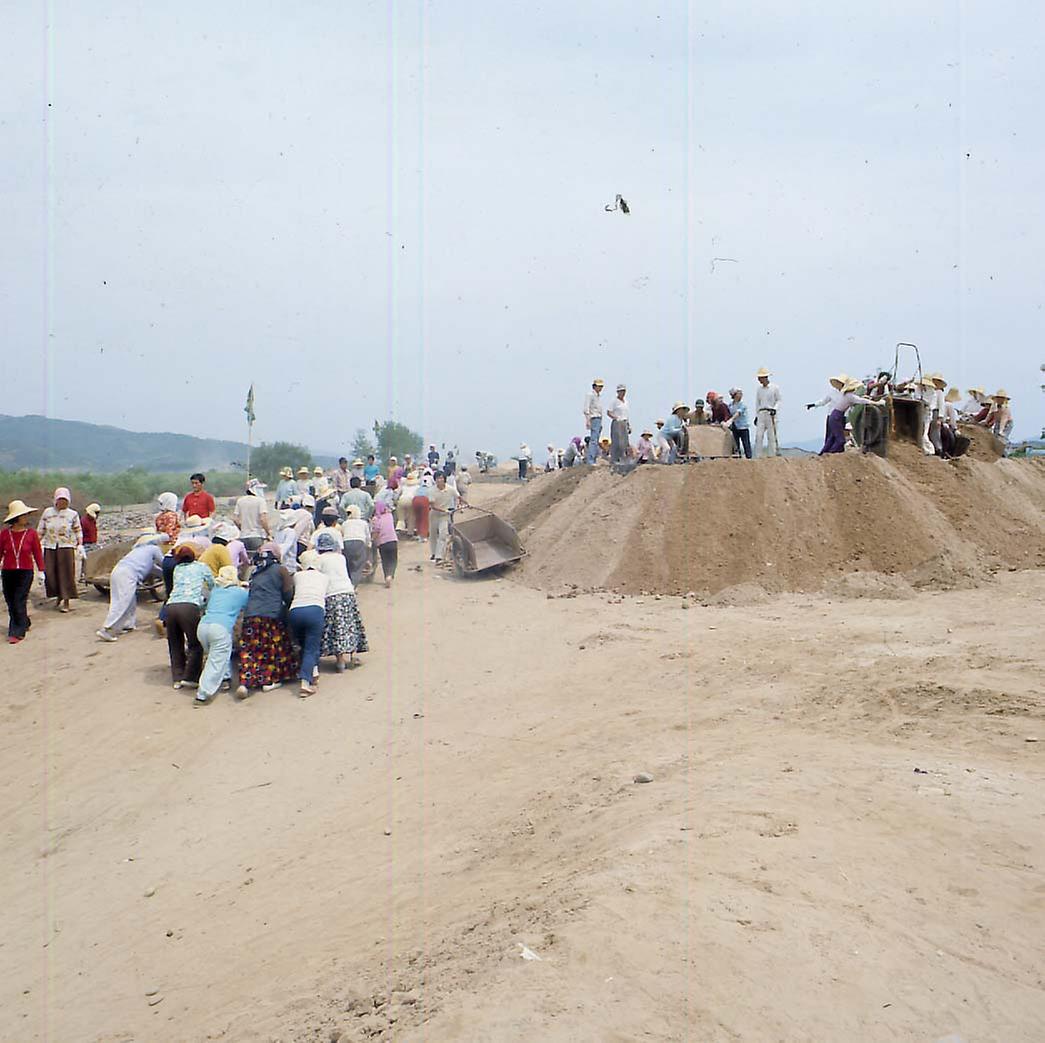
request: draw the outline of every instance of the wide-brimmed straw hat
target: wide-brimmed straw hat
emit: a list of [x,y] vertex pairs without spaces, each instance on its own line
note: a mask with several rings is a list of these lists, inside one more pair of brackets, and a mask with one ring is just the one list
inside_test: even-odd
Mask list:
[[952,386],[948,391],[945,397],[945,401],[951,403],[960,401],[961,395],[960,390],[956,387]]
[[364,466],[364,462],[361,458],[357,457],[352,462],[351,466],[355,467],[358,466]]
[[972,387],[967,390],[968,395],[979,395],[985,398],[987,394],[984,388],[980,387]]
[[312,472],[314,476],[320,476],[324,474],[323,468],[317,465],[313,468],[313,472]]
[[1009,401],[1010,397],[1007,391],[1002,388],[997,391],[991,398],[996,401],[1004,400],[1005,401]]
[[220,587],[228,587],[239,586],[240,584],[237,568],[231,564],[220,567],[214,583]]
[[162,544],[171,542],[171,537],[169,533],[152,529],[143,529],[133,546],[137,547],[149,544]]
[[850,379],[847,374],[842,373],[828,378],[828,382],[833,386],[837,386],[840,390],[847,384]]
[[929,375],[924,375],[920,380],[915,382],[917,387],[918,386],[935,390],[935,384],[933,378]]
[[593,386],[597,386],[602,387],[604,386],[604,381],[600,378],[595,378],[592,382]]
[[181,531],[196,529],[202,529],[207,527],[207,524],[201,516],[197,515],[192,515],[187,517]]
[[948,383],[945,377],[941,374],[937,372],[929,374],[929,378],[934,382],[938,382],[945,385]]
[[764,377],[768,378],[772,375],[770,371],[765,367],[761,367],[756,374],[756,379]]
[[671,412],[675,413],[682,409],[688,410],[688,406],[685,402],[681,401],[676,401],[672,408]]
[[860,388],[864,387],[863,381],[856,378],[849,378],[845,384],[844,384],[842,389],[844,393],[848,393],[853,392]]
[[306,466],[302,466],[298,468],[297,475],[303,475],[307,476],[309,474],[309,470]]
[[35,512],[38,509],[27,505],[21,500],[17,499],[9,502],[7,515],[4,520],[5,524],[25,515]]

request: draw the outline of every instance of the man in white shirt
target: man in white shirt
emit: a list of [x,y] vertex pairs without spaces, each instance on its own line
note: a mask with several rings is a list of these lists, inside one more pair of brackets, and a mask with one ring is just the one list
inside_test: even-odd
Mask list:
[[755,457],[779,456],[779,446],[777,422],[777,414],[781,396],[778,386],[770,381],[771,373],[763,366],[756,375],[759,385],[756,395],[756,420]]
[[586,459],[587,464],[594,464],[599,450],[599,441],[602,427],[603,409],[600,396],[604,383],[601,379],[597,378],[592,382],[592,391],[585,396],[583,411],[586,429],[589,433],[590,437]]
[[246,549],[251,552],[256,551],[266,539],[270,538],[270,530],[267,513],[267,504],[265,498],[265,485],[253,479],[247,483],[246,494],[237,499],[232,517],[240,532],[240,537]]
[[611,430],[610,434],[611,446],[611,463],[622,463],[628,459],[630,452],[629,437],[630,433],[629,412],[626,402],[626,386],[619,383],[616,389],[617,397],[608,409],[607,414],[611,420]]

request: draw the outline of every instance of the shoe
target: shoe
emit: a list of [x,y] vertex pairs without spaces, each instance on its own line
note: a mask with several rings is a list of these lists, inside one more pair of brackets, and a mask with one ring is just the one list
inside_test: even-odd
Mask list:
[[236,690],[235,694],[237,699],[241,700],[245,699],[250,695],[249,691],[245,685],[239,685]]
[[316,689],[312,686],[303,681],[302,681],[300,686],[299,697],[304,698],[316,693]]
[[136,631],[137,627],[134,625],[129,625],[121,628],[121,633],[127,633]]
[[14,645],[12,644],[17,644],[21,642],[24,638],[13,636],[8,637],[8,643]]
[[183,682],[179,681],[175,681],[172,686],[174,690],[180,690],[183,686]]
[[107,642],[117,642],[117,637],[103,628],[96,631],[96,636],[100,639]]
[[200,707],[209,705],[214,699],[217,693],[210,693],[209,695],[203,696],[198,694],[194,699],[193,702],[194,707]]
[[220,686],[220,691],[225,692],[230,692],[232,687],[230,680],[223,680]]
[[181,684],[185,687],[194,689],[198,688],[198,682],[184,680]]
[[153,621],[153,627],[157,635],[162,638],[166,638],[166,630],[164,622],[158,618]]
[[282,682],[276,682],[276,683],[265,685],[263,685],[261,690],[264,692],[269,692],[278,689],[282,687]]

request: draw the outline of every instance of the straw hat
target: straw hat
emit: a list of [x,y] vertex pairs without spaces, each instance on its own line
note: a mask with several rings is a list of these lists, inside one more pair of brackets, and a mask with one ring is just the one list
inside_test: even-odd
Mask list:
[[179,542],[173,549],[174,556],[177,557],[181,555],[183,551],[190,552],[194,559],[199,557],[200,549],[197,545],[191,542]]
[[647,426],[641,433],[641,437],[652,437],[653,433]]
[[357,520],[361,518],[361,512],[359,506],[355,504],[350,504],[346,509],[346,516]]
[[4,521],[5,524],[25,515],[35,512],[37,509],[27,505],[21,500],[16,499],[10,502],[8,506],[8,513]]
[[995,401],[1009,401],[1010,397],[1005,389],[999,389],[991,398]]
[[958,388],[952,386],[947,393],[945,397],[945,401],[951,403],[957,402],[961,400],[961,395]]
[[198,515],[194,514],[186,518],[183,528],[183,530],[200,529],[208,527],[206,522]]
[[313,475],[317,477],[322,476],[324,472],[322,467],[317,465],[313,470]]
[[933,378],[929,375],[924,375],[920,380],[915,382],[917,387],[918,386],[929,389],[935,390],[936,388]]
[[600,388],[604,387],[604,381],[600,378],[595,378],[592,382],[593,386],[596,386]]
[[987,394],[984,388],[980,387],[972,387],[967,390],[968,395],[978,395],[985,398]]
[[840,390],[843,389],[850,379],[847,374],[841,373],[837,375],[830,377],[828,381],[831,385],[836,387]]
[[298,468],[297,474],[300,476],[309,476],[309,470],[306,466],[302,466]]
[[100,513],[100,505],[97,503],[90,503],[84,508],[84,513],[94,518]]
[[864,386],[862,381],[861,381],[856,378],[849,378],[842,388],[844,393],[851,393]]
[[364,462],[361,458],[357,457],[352,461],[351,466],[355,467],[360,466],[364,466]]
[[686,403],[682,401],[676,401],[672,408],[671,412],[674,413],[678,412],[680,410],[688,410],[688,407]]
[[216,585],[220,587],[231,587],[240,585],[237,568],[232,565],[225,565],[220,568],[215,579]]
[[756,374],[756,379],[766,377],[764,378],[768,378],[772,375],[770,371],[765,367],[761,367]]
[[936,372],[929,375],[930,379],[936,384],[947,385],[947,381],[940,373]]
[[151,544],[162,544],[171,542],[171,538],[168,533],[151,529],[143,529],[140,535],[137,539],[134,545],[136,547]]

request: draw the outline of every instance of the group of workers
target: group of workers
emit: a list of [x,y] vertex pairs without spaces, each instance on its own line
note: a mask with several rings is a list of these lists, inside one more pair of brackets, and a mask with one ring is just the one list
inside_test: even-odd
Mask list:
[[[753,416],[742,388],[731,387],[728,399],[711,389],[690,408],[684,401],[675,402],[668,417],[644,428],[633,445],[627,385],[618,383],[613,401],[603,404],[604,381],[596,377],[584,399],[582,411],[586,434],[573,437],[564,450],[549,442],[543,470],[547,471],[604,461],[615,465],[681,462],[689,457],[690,427],[694,425],[717,425],[733,434],[733,455],[746,459],[780,455],[779,407],[783,397],[768,368],[757,370]],[[961,443],[958,422],[981,424],[1007,442],[1013,427],[1009,396],[1003,389],[990,396],[980,387],[968,389],[968,400],[959,408],[962,395],[937,372],[898,382],[885,370],[874,376],[861,379],[842,374],[829,378],[830,390],[821,400],[807,404],[807,409],[830,406],[821,455],[843,452],[848,446],[861,447],[861,418],[864,407],[877,405],[890,396],[913,399],[925,406],[921,444],[926,453],[946,458],[957,454]],[[533,466],[533,453],[524,442],[516,456],[520,479],[525,480]]]

